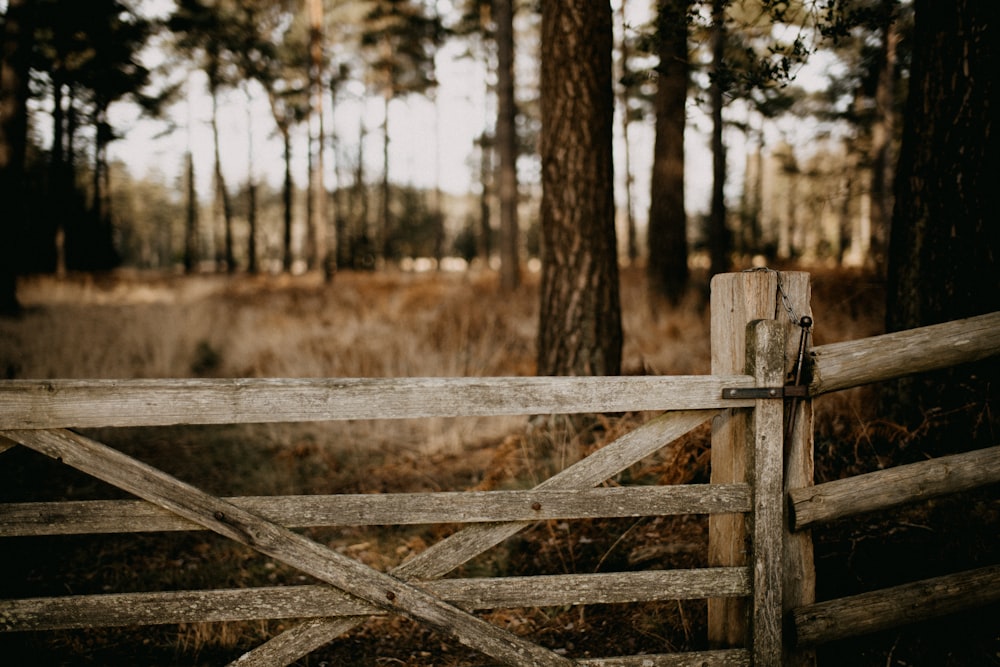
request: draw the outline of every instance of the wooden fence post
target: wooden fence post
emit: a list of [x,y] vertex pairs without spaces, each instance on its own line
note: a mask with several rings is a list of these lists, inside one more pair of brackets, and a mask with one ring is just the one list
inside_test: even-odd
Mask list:
[[[711,320],[712,374],[744,373],[746,361],[746,327],[749,322],[760,319],[776,319],[785,327],[785,371],[790,373],[796,361],[801,328],[792,322],[789,309],[797,319],[811,314],[809,274],[802,272],[751,271],[716,275],[712,281]],[[711,483],[747,482],[746,462],[747,412],[743,410],[725,410],[713,421]],[[793,535],[788,529],[786,499],[783,547],[784,580],[783,585],[783,609],[785,613],[796,607],[815,602],[815,580],[811,534],[805,531]],[[813,484],[812,404],[808,399],[797,401],[797,416],[791,440],[786,446],[784,489],[802,488]],[[743,515],[711,515],[709,519],[709,565],[714,566],[747,565],[745,521]],[[708,600],[708,639],[713,648],[747,645],[747,609],[745,600],[732,598]],[[785,664],[808,665],[814,662],[811,654],[785,654]]]
[[[755,402],[747,432],[747,447],[749,474],[753,490],[753,510],[750,516],[751,546],[752,605],[750,619],[752,664],[756,667],[779,667],[782,662],[782,617],[783,563],[782,553],[783,535],[782,525],[783,471],[783,407],[780,400],[760,399]],[[747,372],[754,375],[758,386],[768,387],[780,386],[784,378],[783,357],[785,332],[781,322],[776,320],[759,320],[748,325],[747,342]]]

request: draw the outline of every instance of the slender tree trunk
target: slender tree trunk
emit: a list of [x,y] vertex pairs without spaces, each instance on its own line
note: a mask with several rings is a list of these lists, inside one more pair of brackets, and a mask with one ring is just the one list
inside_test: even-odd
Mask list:
[[308,0],[310,31],[310,87],[312,104],[311,113],[315,127],[315,134],[310,130],[310,143],[314,146],[310,152],[309,205],[308,222],[311,240],[309,260],[311,268],[324,270],[326,276],[330,276],[328,262],[328,223],[326,193],[324,180],[325,168],[325,137],[322,76],[324,59],[323,54],[323,0]]
[[485,129],[480,137],[480,171],[481,191],[479,201],[480,214],[479,219],[479,233],[477,237],[477,254],[482,262],[484,268],[489,268],[491,255],[493,250],[492,243],[491,200],[493,193],[493,176],[495,172],[493,159],[494,153],[492,141]]
[[247,269],[249,273],[254,274],[258,273],[257,248],[257,207],[256,184],[254,170],[254,154],[252,100],[247,90],[247,202],[248,212],[247,216],[248,227],[247,250]]
[[625,200],[624,205],[626,220],[627,246],[627,255],[630,266],[637,262],[639,255],[636,223],[633,211],[632,190],[634,182],[632,171],[629,133],[631,120],[629,107],[631,74],[629,68],[631,53],[628,36],[628,24],[626,14],[626,1],[622,0],[619,6],[619,14],[622,32],[622,40],[619,48],[620,66],[618,74],[620,83],[618,87],[623,149],[624,189]]
[[[1000,227],[995,220],[999,205],[996,178],[997,141],[993,126],[997,101],[995,94],[996,42],[992,5],[971,0],[942,3],[931,0],[916,0],[913,58],[905,124],[895,190],[895,202],[889,255],[886,328],[893,331],[1000,310]],[[996,363],[954,370],[945,377],[916,378],[885,386],[882,403],[892,419],[916,425],[932,410],[942,410],[939,414],[971,404],[984,406],[971,419],[989,413],[989,395],[996,401]],[[950,446],[971,441],[971,428],[967,424]]]
[[517,155],[516,110],[514,95],[514,67],[513,0],[493,0],[498,62],[497,73],[498,99],[497,111],[496,142],[499,162],[498,169],[498,191],[500,207],[501,286],[504,290],[512,291],[518,287],[521,281],[519,251],[519,234],[517,213],[518,203],[518,188],[516,168]]
[[186,156],[187,209],[186,213],[184,265],[185,273],[190,274],[194,273],[198,259],[198,233],[197,196],[195,184],[195,173],[193,156],[189,150]]
[[392,235],[390,189],[389,164],[390,130],[389,116],[391,97],[387,92],[384,97],[383,136],[382,154],[383,162],[381,193],[381,208],[379,242],[379,251],[384,260],[389,260],[392,255]]
[[892,156],[892,146],[896,123],[894,103],[896,78],[896,54],[899,37],[894,9],[899,0],[883,0],[884,17],[882,25],[883,41],[881,48],[880,66],[875,97],[875,117],[872,129],[872,151],[873,159],[871,171],[871,230],[869,238],[863,240],[869,250],[874,250],[874,257],[871,252],[866,253],[865,264],[882,267],[885,261],[884,257],[892,213],[893,200],[892,183],[894,168]]
[[688,75],[687,22],[687,0],[662,0],[659,6],[658,30],[660,63],[657,70],[656,125],[648,234],[649,259],[647,265],[648,279],[653,292],[666,298],[676,305],[684,294],[689,277],[684,178],[685,172],[684,140]]
[[726,37],[725,16],[728,0],[713,0],[712,22],[713,73],[710,89],[712,124],[713,184],[712,188],[709,230],[710,270],[713,275],[726,272],[730,267],[729,253],[730,241],[726,223],[727,216],[724,191],[726,175],[726,165],[725,146],[723,140],[723,127],[724,79],[726,75],[723,64]]
[[215,189],[217,206],[221,207],[224,227],[224,259],[228,273],[234,273],[236,266],[233,244],[232,214],[232,205],[222,168],[218,119],[218,85],[210,81],[210,94],[212,102],[211,127],[213,136],[214,170]]
[[579,0],[552,0],[542,4],[541,141],[543,195],[541,213],[543,241],[538,371],[540,375],[612,375],[620,373],[622,337],[617,249],[614,219],[612,141],[614,94],[612,80],[612,19],[610,5]]
[[0,41],[0,139],[0,201],[3,201],[4,214],[0,223],[0,314],[19,312],[17,293],[17,258],[23,229],[27,222],[27,205],[24,183],[24,172],[27,137],[28,115],[27,107],[30,60],[33,44],[33,17],[34,3],[27,0],[9,0]]
[[284,175],[282,196],[284,213],[283,225],[282,267],[284,272],[291,272],[293,263],[292,248],[293,200],[293,184],[291,167],[292,157],[291,132],[286,123],[280,127],[284,146]]

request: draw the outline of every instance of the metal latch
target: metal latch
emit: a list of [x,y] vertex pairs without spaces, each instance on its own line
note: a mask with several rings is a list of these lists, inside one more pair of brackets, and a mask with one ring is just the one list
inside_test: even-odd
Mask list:
[[759,399],[782,398],[797,398],[808,397],[808,387],[805,385],[787,385],[789,386],[775,387],[733,388],[724,388],[722,392],[722,397],[728,399]]

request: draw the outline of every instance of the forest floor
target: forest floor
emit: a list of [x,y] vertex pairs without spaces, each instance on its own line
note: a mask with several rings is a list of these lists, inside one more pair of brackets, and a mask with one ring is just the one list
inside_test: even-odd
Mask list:
[[[313,276],[183,276],[119,272],[103,276],[39,277],[21,281],[22,316],[0,320],[0,378],[47,378],[489,376],[534,374],[538,279],[530,274],[515,295],[502,294],[494,274],[340,273],[329,286]],[[533,428],[522,418],[437,419],[313,424],[105,429],[86,433],[216,495],[396,492],[520,488],[538,483],[643,421],[650,415],[629,414],[598,418],[589,429]],[[280,563],[206,532],[168,534],[0,539],[0,598],[299,584],[311,581]],[[837,522],[814,533],[820,600],[1000,562],[1000,498],[995,487],[886,513]],[[503,576],[698,567],[707,566],[707,518],[692,516],[620,520],[540,522],[457,570],[458,576]],[[0,662],[13,665],[223,665],[296,622],[284,620],[0,634]],[[707,649],[705,601],[672,601],[660,603],[504,610],[481,614],[491,621],[573,658]],[[873,387],[824,396],[816,401],[816,472],[820,482],[928,457],[920,439],[957,415],[929,415],[927,423],[910,429],[878,419]],[[710,372],[709,321],[705,290],[696,290],[676,309],[649,300],[641,272],[625,269],[622,278],[625,374],[704,374]],[[826,646],[819,653],[820,665],[1000,665],[1000,609],[995,607]],[[403,618],[370,619],[297,665],[483,665],[489,662],[451,639]],[[815,345],[881,334],[885,287],[869,274],[812,268]],[[0,501],[118,498],[125,494],[22,447],[2,454]],[[450,526],[307,529],[309,536],[382,571],[391,568],[456,529]],[[676,484],[709,480],[709,431],[706,425],[622,474],[616,482]],[[969,407],[988,424],[997,424],[988,404]]]

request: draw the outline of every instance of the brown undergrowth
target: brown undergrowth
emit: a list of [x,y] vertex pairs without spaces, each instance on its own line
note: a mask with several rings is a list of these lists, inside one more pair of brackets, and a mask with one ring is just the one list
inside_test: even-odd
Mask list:
[[[327,286],[317,276],[201,277],[118,275],[27,279],[20,288],[27,311],[16,320],[0,320],[0,373],[23,378],[246,376],[252,377],[533,375],[538,287],[531,275],[514,295],[501,294],[494,274],[341,273]],[[440,419],[311,424],[105,429],[86,433],[216,495],[369,493],[530,488],[643,422],[650,414],[597,416],[582,429],[550,420],[541,427],[519,418]],[[7,539],[1,544],[6,575],[0,583],[0,597],[312,584],[292,568],[207,532]],[[816,534],[821,598],[885,583],[878,567],[904,575],[995,557],[998,502],[987,492],[959,507],[945,503],[908,510],[913,514],[867,517]],[[612,520],[540,522],[469,562],[448,576],[506,576],[699,567],[707,565],[707,518],[694,516]],[[0,652],[11,665],[205,665],[225,663],[298,622],[284,620],[0,634]],[[571,657],[654,653],[707,648],[705,601],[670,601],[660,603],[482,611],[490,621]],[[633,374],[702,374],[710,372],[708,313],[699,291],[675,309],[650,301],[638,270],[623,271],[624,371]],[[821,481],[895,464],[919,449],[919,434],[879,420],[873,409],[873,389],[855,389],[816,401],[817,476]],[[376,617],[301,661],[300,665],[481,665],[489,662],[452,640],[407,619]],[[816,345],[881,333],[882,285],[868,275],[836,271],[813,271]],[[125,494],[19,447],[2,454],[0,500],[113,498]],[[459,528],[446,525],[308,529],[309,537],[380,570],[391,569]],[[708,481],[710,432],[706,424],[608,482],[612,484],[677,484]],[[919,632],[907,631],[825,649],[820,664],[959,665],[963,654],[941,662],[920,661],[919,652],[935,655]],[[999,656],[987,630],[966,641],[981,656]],[[959,537],[939,523],[960,525],[969,546],[950,552],[940,541]],[[921,567],[898,567],[915,545],[922,550]]]

